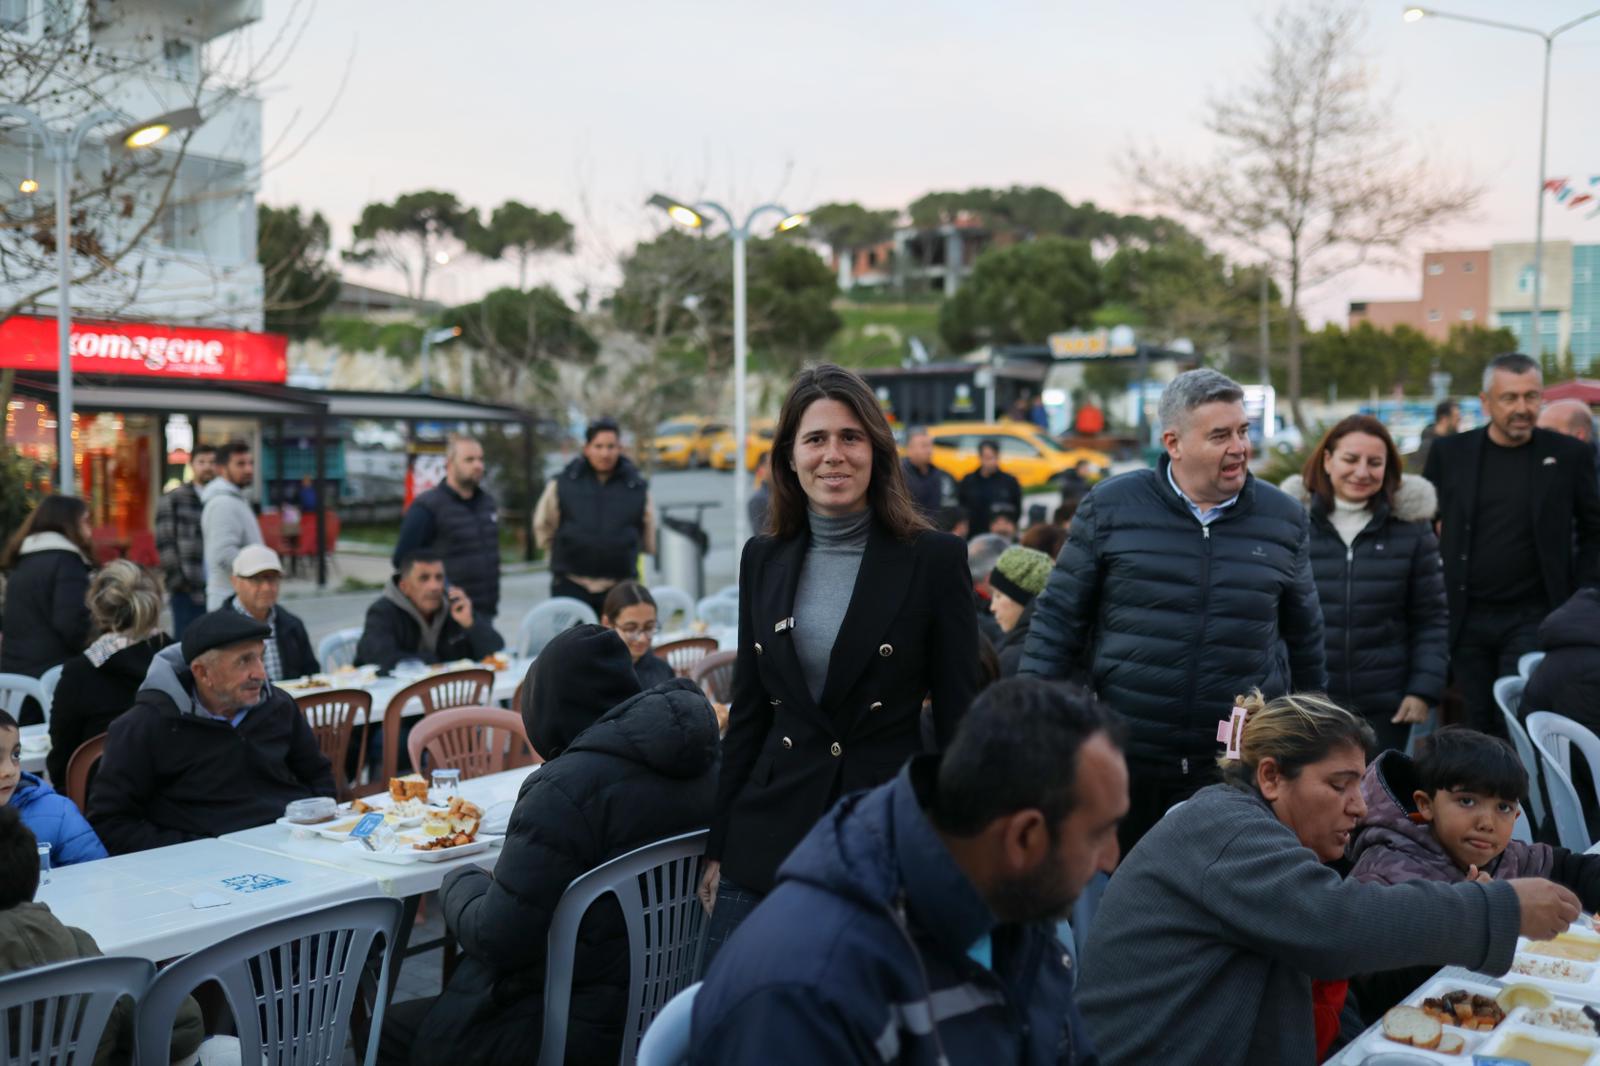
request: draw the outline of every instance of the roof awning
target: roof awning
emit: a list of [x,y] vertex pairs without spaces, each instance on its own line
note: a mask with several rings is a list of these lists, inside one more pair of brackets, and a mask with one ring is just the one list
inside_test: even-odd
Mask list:
[[329,417],[383,420],[503,422],[522,422],[529,419],[529,413],[518,408],[426,394],[329,391],[315,394],[327,402]]

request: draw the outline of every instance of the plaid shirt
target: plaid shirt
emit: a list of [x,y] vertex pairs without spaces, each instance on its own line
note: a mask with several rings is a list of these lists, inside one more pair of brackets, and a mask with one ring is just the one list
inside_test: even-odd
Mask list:
[[157,508],[155,520],[155,536],[167,592],[203,598],[206,587],[206,574],[201,526],[202,505],[194,482],[187,482],[161,497]]
[[[284,679],[282,662],[276,638],[276,607],[274,606],[269,613],[267,623],[272,630],[264,642],[263,661],[266,673],[269,681],[279,681]],[[250,616],[236,596],[231,599],[233,607],[238,613]]]

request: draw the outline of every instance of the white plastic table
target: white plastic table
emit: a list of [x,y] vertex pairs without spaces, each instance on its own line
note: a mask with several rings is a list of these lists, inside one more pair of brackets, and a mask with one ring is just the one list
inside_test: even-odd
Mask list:
[[[347,688],[365,691],[371,695],[373,722],[381,722],[391,701],[400,691],[424,678],[377,678],[367,681],[341,679],[336,675],[324,673],[319,676],[329,676],[335,683],[326,687],[307,689],[284,689],[292,696],[297,698],[337,689]],[[490,697],[492,702],[509,701],[532,665],[533,659],[513,658],[506,669],[493,671],[494,679]],[[401,710],[402,717],[422,716],[423,710],[420,700],[413,700]],[[354,723],[359,726],[365,723],[365,717],[358,714]],[[458,669],[470,669],[464,666]]]
[[[467,864],[492,870],[499,858],[499,845],[474,855],[437,862],[418,862],[401,865],[374,860],[359,846],[314,836],[300,836],[277,823],[228,834],[222,840],[290,859],[317,863],[373,881],[382,893],[399,898],[412,897],[439,889],[448,873]],[[524,779],[538,767],[526,767],[462,781],[462,794],[487,812],[496,803],[515,800]]]
[[[138,955],[157,962],[178,957],[264,923],[342,901],[373,896],[381,891],[374,879],[327,864],[310,862],[217,839],[206,839],[54,869],[36,895],[63,923],[88,930],[104,954]],[[228,901],[220,906],[197,907],[207,896]]]

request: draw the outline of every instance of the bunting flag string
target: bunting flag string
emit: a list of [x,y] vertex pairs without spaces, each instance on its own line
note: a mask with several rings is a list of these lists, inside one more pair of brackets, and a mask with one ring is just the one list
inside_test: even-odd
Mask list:
[[1543,191],[1553,197],[1558,204],[1563,204],[1570,210],[1586,204],[1593,204],[1592,209],[1583,217],[1592,219],[1600,216],[1600,175],[1592,175],[1585,179],[1552,178],[1545,181]]

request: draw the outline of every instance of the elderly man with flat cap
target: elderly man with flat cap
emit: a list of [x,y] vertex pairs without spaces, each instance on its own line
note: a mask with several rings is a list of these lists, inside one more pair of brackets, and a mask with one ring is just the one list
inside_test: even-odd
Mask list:
[[90,792],[88,816],[111,854],[129,853],[267,824],[282,815],[287,802],[335,793],[331,766],[294,699],[267,681],[262,652],[270,627],[234,609],[222,609],[202,616],[188,627],[180,644],[169,646],[155,657],[131,709],[111,723],[106,749]]

